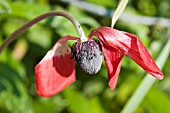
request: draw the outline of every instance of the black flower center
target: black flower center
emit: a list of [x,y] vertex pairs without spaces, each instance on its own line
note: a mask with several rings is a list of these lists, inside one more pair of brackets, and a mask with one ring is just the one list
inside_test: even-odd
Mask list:
[[71,48],[72,56],[77,64],[79,64],[80,67],[86,72],[90,74],[95,74],[100,70],[102,62],[102,55],[101,48],[98,43],[94,40],[88,40],[90,41],[81,42],[83,43],[78,42],[74,43],[72,47]]

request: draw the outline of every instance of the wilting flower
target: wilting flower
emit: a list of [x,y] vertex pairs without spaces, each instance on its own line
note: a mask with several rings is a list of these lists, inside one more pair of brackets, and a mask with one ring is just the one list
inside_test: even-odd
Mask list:
[[[47,97],[51,96],[60,92],[70,84],[76,80],[75,74],[74,61],[86,72],[90,74],[95,74],[100,70],[102,61],[102,54],[104,57],[105,61],[108,71],[109,85],[111,89],[115,88],[120,70],[121,63],[124,56],[126,54],[147,72],[153,76],[159,79],[163,79],[163,74],[156,64],[151,56],[141,42],[135,35],[107,27],[100,27],[92,31],[88,37],[87,41],[83,41],[78,38],[71,36],[66,36],[60,39],[54,46],[45,56],[35,68],[36,80],[37,93],[42,96]],[[72,45],[71,51],[67,44],[67,40],[75,40],[78,41]],[[99,42],[95,41],[91,36],[98,36]]]

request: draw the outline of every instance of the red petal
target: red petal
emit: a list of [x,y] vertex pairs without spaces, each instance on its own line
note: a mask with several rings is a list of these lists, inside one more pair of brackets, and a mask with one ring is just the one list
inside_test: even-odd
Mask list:
[[109,85],[111,89],[114,89],[115,88],[117,83],[118,77],[120,70],[120,68],[123,56],[124,56],[124,53],[121,51],[113,48],[106,45],[103,45],[102,48],[105,58],[105,61],[108,71]]
[[159,79],[163,79],[164,75],[163,74],[156,64],[155,63],[153,59],[149,53],[141,42],[137,37],[137,36],[134,35],[126,32],[124,32],[124,34],[131,38],[131,47],[127,53],[128,56],[130,57],[139,65],[146,71],[150,74]]
[[77,40],[77,38],[71,36],[68,36],[61,38],[54,46],[37,65],[36,64],[35,70],[37,94],[44,97],[48,97],[58,93],[60,92],[70,84],[75,81],[75,74],[74,61],[75,60],[71,59],[71,53],[68,47],[67,42],[69,40]]
[[111,47],[122,51],[129,56],[139,65],[147,72],[153,76],[159,79],[163,79],[163,74],[156,64],[151,56],[140,41],[136,36],[129,33],[124,32],[116,30],[117,29],[112,29],[108,27],[103,27],[93,30],[89,36],[90,37],[94,35],[98,37],[99,39],[103,44],[103,45],[107,45],[111,46]]

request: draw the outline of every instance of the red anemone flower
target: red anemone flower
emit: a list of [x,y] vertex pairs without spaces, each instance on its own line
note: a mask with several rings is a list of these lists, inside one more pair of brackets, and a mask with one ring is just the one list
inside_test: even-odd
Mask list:
[[[86,72],[90,74],[96,74],[100,69],[102,61],[102,53],[103,53],[105,61],[108,71],[109,85],[111,89],[115,88],[120,70],[122,59],[125,55],[127,55],[146,71],[146,72],[159,79],[163,79],[164,75],[155,63],[153,59],[141,42],[135,35],[107,27],[100,27],[92,31],[88,37],[87,41],[83,41],[78,38],[71,36],[66,36],[60,39],[54,46],[45,56],[35,68],[36,82],[37,92],[40,96],[47,97],[51,96],[60,92],[69,85],[76,80],[75,74],[74,61]],[[67,44],[67,40],[76,40],[77,42],[70,49]],[[93,39],[92,40],[92,36],[97,36],[99,40],[99,43]]]

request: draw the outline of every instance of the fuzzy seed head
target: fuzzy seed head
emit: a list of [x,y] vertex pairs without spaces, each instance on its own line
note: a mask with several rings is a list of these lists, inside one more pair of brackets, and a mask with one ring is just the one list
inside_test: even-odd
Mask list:
[[95,74],[100,70],[102,62],[102,54],[100,45],[94,40],[87,40],[89,41],[81,42],[83,43],[79,42],[74,43],[72,47],[71,48],[72,56],[77,64],[86,72],[90,74]]

